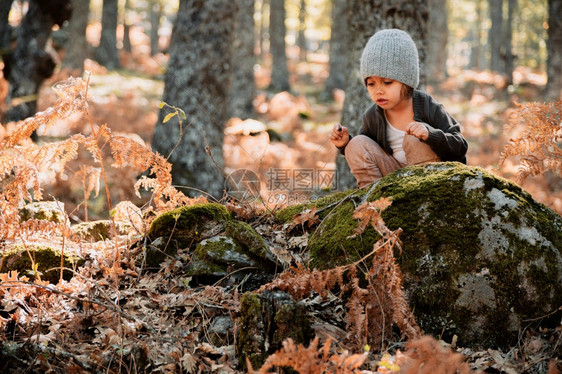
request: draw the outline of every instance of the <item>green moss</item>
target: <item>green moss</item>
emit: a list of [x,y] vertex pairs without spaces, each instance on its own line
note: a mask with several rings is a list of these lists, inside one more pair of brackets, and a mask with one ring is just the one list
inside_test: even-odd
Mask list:
[[211,221],[224,223],[232,218],[230,212],[222,205],[215,203],[208,203],[182,207],[166,212],[157,217],[152,223],[148,232],[148,237],[152,239],[159,237],[170,237],[173,233],[173,237],[180,242],[180,246],[183,243],[191,245],[196,242],[201,230],[203,230],[205,223]]
[[245,222],[234,220],[226,222],[226,234],[239,244],[246,250],[259,258],[266,258],[268,254],[268,249],[265,241],[250,225]]
[[[60,271],[53,270],[47,272],[47,270],[55,268],[60,268],[61,251],[52,247],[44,246],[27,245],[27,247],[22,245],[17,245],[2,254],[2,266],[0,272],[5,272],[15,270],[20,274],[25,275],[34,279],[35,277],[32,272],[32,262],[29,255],[33,256],[33,260],[37,266],[37,270],[41,273],[40,276],[42,280],[46,280],[52,283],[57,283],[60,276]],[[64,256],[63,267],[72,268],[83,265],[85,260],[73,254],[65,253]],[[68,280],[74,275],[68,271],[63,271],[63,279]]]
[[22,221],[31,220],[29,219],[46,220],[51,221],[57,223],[65,224],[66,218],[66,214],[64,210],[64,203],[59,202],[55,201],[42,201],[38,202],[33,202],[28,204],[21,209],[19,213]]
[[367,227],[364,233],[352,238],[348,238],[353,234],[353,230],[357,228],[357,221],[352,218],[353,211],[355,210],[354,202],[348,201],[339,206],[337,210],[334,211],[325,218],[315,232],[309,237],[308,248],[311,260],[310,266],[314,268],[325,269],[347,264],[358,260],[370,252],[373,248],[374,243],[378,240],[379,236],[372,227]]
[[[321,197],[313,201],[307,203],[294,205],[278,210],[274,215],[277,222],[282,223],[288,223],[292,221],[294,216],[305,210],[315,207],[319,210],[342,201],[351,195],[359,197],[364,196],[366,192],[365,190],[347,190],[349,191],[339,192],[326,196]],[[327,209],[320,214],[320,218],[326,217],[332,209]]]
[[237,331],[237,338],[235,347],[238,358],[239,365],[245,370],[247,369],[246,358],[249,360],[253,368],[256,369],[262,366],[265,360],[266,355],[265,348],[265,340],[263,334],[264,324],[262,319],[261,302],[257,294],[248,292],[242,295],[241,301],[239,325],[240,327]]
[[[178,248],[194,248],[196,244],[204,238],[213,236],[224,230],[224,226],[226,222],[232,219],[230,212],[222,205],[214,203],[208,203],[178,208],[164,213],[154,219],[147,234],[149,241],[162,244],[163,245],[147,253],[147,265],[155,267],[168,256],[173,256],[177,252]],[[162,237],[161,241],[155,240]]]

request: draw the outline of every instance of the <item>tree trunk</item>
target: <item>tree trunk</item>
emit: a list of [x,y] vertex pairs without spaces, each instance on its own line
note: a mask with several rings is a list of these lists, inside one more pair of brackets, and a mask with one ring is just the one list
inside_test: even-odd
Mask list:
[[428,82],[436,84],[444,81],[447,75],[446,69],[447,57],[448,29],[447,16],[448,12],[447,5],[447,0],[428,0],[429,6],[429,23],[432,27],[432,31],[431,36],[428,40],[427,69]]
[[[170,110],[165,107],[160,111],[153,138],[153,148],[164,156],[168,156],[172,166],[173,184],[186,188],[185,192],[190,195],[200,195],[202,190],[218,198],[222,197],[224,185],[224,176],[221,169],[224,165],[222,149],[227,106],[227,97],[230,88],[233,34],[237,5],[230,0],[181,0],[170,46],[170,58],[165,78],[164,102],[182,109],[188,117],[180,127],[176,117],[167,123],[162,123]],[[206,147],[212,155],[212,159],[206,152]],[[179,141],[178,148],[174,148]]]
[[150,37],[151,57],[159,53],[159,35],[158,33],[160,25],[160,21],[162,14],[162,7],[160,1],[156,0],[149,4],[150,10],[150,20],[151,28],[150,33]]
[[17,31],[17,43],[13,54],[5,61],[4,73],[9,83],[7,102],[10,107],[6,114],[5,122],[22,120],[36,114],[37,96],[41,83],[52,75],[56,66],[56,53],[45,49],[53,27],[56,24],[60,26],[72,15],[72,6],[70,0],[58,0],[49,2],[35,1],[30,1],[28,10],[23,19]]
[[483,21],[482,0],[476,0],[476,20],[470,32],[471,37],[470,39],[472,44],[470,57],[469,68],[479,70],[485,66],[482,62],[483,56],[482,49],[482,41],[481,32]]
[[255,94],[254,71],[255,60],[254,49],[254,0],[237,0],[239,10],[236,18],[235,31],[235,39],[233,44],[232,75],[232,88],[229,95],[229,107],[228,111],[229,117],[238,117],[242,119],[252,118],[255,114],[253,103]]
[[102,17],[102,27],[100,41],[95,53],[96,60],[102,65],[111,70],[116,69],[120,67],[119,52],[118,54],[116,32],[118,21],[118,0],[103,0]]
[[12,29],[8,21],[9,19],[9,15],[13,0],[2,0],[0,3],[0,58],[4,59],[3,56],[9,52],[10,48]]
[[132,52],[132,49],[130,37],[130,27],[128,14],[131,12],[130,0],[126,0],[125,2],[123,18],[123,50],[129,53]]
[[74,10],[68,26],[68,33],[72,36],[69,41],[64,61],[63,62],[63,67],[73,70],[78,70],[80,75],[81,75],[84,69],[84,61],[88,54],[88,46],[86,38],[86,30],[88,22],[89,9],[90,5],[90,0],[72,0],[72,3]]
[[491,27],[488,36],[488,42],[490,49],[490,70],[499,73],[503,73],[502,62],[501,64],[502,56],[502,41],[503,19],[503,0],[489,0],[489,8],[491,23]]
[[270,9],[270,0],[260,0],[261,5],[260,12],[261,13],[260,32],[260,59],[263,61],[265,57],[265,54],[270,52],[270,43],[269,45],[270,39],[269,29]]
[[506,80],[507,85],[513,85],[514,57],[512,47],[514,15],[517,7],[517,0],[508,0],[508,10],[506,30],[505,72],[507,81]]
[[547,49],[548,53],[547,66],[547,73],[546,100],[555,100],[562,97],[562,48],[560,47],[562,44],[562,17],[560,16],[562,13],[562,0],[548,0],[549,9],[549,13]]
[[329,49],[329,76],[325,82],[324,97],[329,98],[333,98],[333,89],[344,89],[346,84],[347,72],[346,70],[347,66],[348,41],[347,18],[347,0],[333,0],[332,5],[332,17],[331,33]]
[[275,92],[286,91],[290,91],[289,77],[287,65],[286,47],[285,40],[286,30],[285,23],[286,13],[284,0],[270,0],[270,31],[269,35],[270,39],[270,48],[272,56],[272,66],[271,81],[268,89]]
[[305,62],[307,58],[307,51],[305,31],[306,29],[306,0],[300,0],[299,19],[299,27],[297,39],[297,44],[299,48],[300,60]]
[[[353,1],[349,0],[348,5],[348,26],[350,37],[347,69],[349,77],[347,84],[345,101],[342,116],[342,124],[348,128],[352,134],[358,134],[362,123],[362,117],[365,110],[372,104],[361,78],[359,61],[364,47],[369,38],[379,29],[398,28],[408,32],[418,47],[420,63],[420,88],[423,88],[426,82],[425,65],[426,56],[428,9],[427,0],[410,0],[406,1],[394,0],[369,0]],[[355,179],[350,172],[347,163],[343,157],[337,157],[336,187],[341,190],[354,187],[356,183]]]

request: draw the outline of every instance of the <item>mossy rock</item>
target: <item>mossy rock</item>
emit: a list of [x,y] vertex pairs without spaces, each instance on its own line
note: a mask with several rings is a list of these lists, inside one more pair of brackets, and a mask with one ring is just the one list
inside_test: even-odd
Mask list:
[[[97,221],[83,222],[71,226],[71,229],[76,236],[84,240],[91,241],[101,241],[112,238],[113,234],[113,222],[110,220],[95,220]],[[115,227],[117,235],[126,235],[131,228],[128,224],[116,224]]]
[[[212,283],[231,274],[236,274],[231,278],[235,281],[243,278],[249,274],[271,274],[275,272],[276,262],[265,241],[249,224],[234,219],[225,207],[219,204],[211,203],[176,209],[165,213],[155,219],[147,235],[151,243],[147,250],[146,264],[150,267],[156,267],[169,256],[174,256],[180,248],[186,250],[190,258],[187,268],[187,275],[192,277],[192,285]],[[261,283],[262,277],[252,277],[253,281]]]
[[[52,270],[47,272],[46,270],[56,268],[60,269],[61,255],[60,249],[51,247],[46,245],[16,245],[9,248],[1,254],[1,263],[0,273],[17,270],[19,274],[27,276],[32,279],[37,278],[32,271],[32,262],[29,255],[33,256],[33,260],[37,265],[37,269],[42,280],[46,280],[54,284],[58,283],[60,275],[60,270]],[[64,252],[63,266],[67,268],[73,268],[81,266],[85,263],[84,259],[73,253]],[[63,271],[63,279],[68,280],[74,275],[68,271]]]
[[[477,167],[470,167],[457,163],[437,163],[403,168],[387,176],[374,186],[368,200],[372,201],[385,197],[391,197],[393,202],[381,215],[390,229],[402,228],[402,253],[397,255],[397,261],[404,274],[404,284],[410,303],[420,325],[426,332],[442,336],[446,340],[457,334],[462,345],[507,346],[514,343],[525,326],[525,321],[547,315],[562,305],[562,217],[538,202],[515,184]],[[353,261],[370,252],[379,236],[371,228],[358,238],[347,239],[357,225],[352,215],[356,202],[348,201],[331,210],[311,236],[308,247],[312,267],[327,268]],[[560,315],[554,315],[552,323],[558,323]]]
[[160,263],[168,257],[176,254],[178,249],[194,248],[201,240],[215,236],[224,231],[226,222],[232,219],[230,212],[222,205],[213,203],[182,207],[163,213],[154,219],[147,234],[148,241],[151,242],[161,243],[156,247],[147,249],[146,264],[150,267],[158,268]]
[[18,211],[23,222],[31,219],[46,220],[61,224],[68,224],[69,222],[68,217],[65,211],[64,203],[56,201],[42,201],[38,202],[33,202],[26,205]]

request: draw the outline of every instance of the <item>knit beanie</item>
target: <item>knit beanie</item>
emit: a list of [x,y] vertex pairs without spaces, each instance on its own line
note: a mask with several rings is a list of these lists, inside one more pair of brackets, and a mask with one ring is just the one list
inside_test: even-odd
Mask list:
[[360,69],[364,84],[367,77],[375,76],[392,79],[403,83],[413,88],[417,88],[419,81],[419,74],[418,53],[416,45],[408,33],[398,29],[385,29],[377,32],[369,39],[363,51],[360,62]]

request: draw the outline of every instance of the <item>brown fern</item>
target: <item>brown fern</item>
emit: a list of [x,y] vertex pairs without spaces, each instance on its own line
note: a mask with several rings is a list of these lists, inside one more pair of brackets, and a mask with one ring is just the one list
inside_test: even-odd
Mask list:
[[[206,198],[191,199],[172,186],[171,165],[165,158],[127,137],[113,134],[107,125],[94,126],[89,115],[87,100],[88,81],[72,77],[65,81],[58,83],[53,87],[57,93],[58,99],[52,107],[17,124],[14,129],[3,138],[0,145],[0,238],[11,238],[18,230],[20,221],[18,211],[27,201],[43,199],[39,176],[42,170],[48,170],[61,174],[65,172],[66,165],[77,157],[80,146],[84,146],[92,157],[95,166],[83,165],[75,175],[81,180],[84,194],[84,204],[87,218],[87,200],[94,189],[98,191],[100,178],[103,180],[110,211],[113,207],[105,172],[103,148],[104,144],[109,143],[114,168],[132,168],[140,174],[150,170],[149,176],[142,176],[135,186],[135,191],[139,195],[139,188],[143,187],[152,190],[152,202],[157,211],[167,210],[178,206],[206,202]],[[29,141],[30,134],[41,126],[49,127],[58,120],[76,112],[85,112],[91,125],[91,133],[87,136],[78,134],[59,142],[45,143],[40,146]],[[148,205],[146,209],[151,210],[152,206]]]
[[327,340],[322,348],[318,349],[319,339],[315,338],[306,349],[302,344],[297,345],[289,338],[283,342],[283,348],[267,358],[267,360],[258,372],[254,371],[249,361],[247,361],[248,367],[248,373],[268,373],[275,372],[270,370],[280,367],[287,367],[292,368],[299,373],[313,374],[328,373],[351,374],[358,374],[362,372],[358,368],[363,364],[367,357],[367,353],[359,354],[351,354],[346,351],[340,354],[336,354],[330,355],[331,340]]
[[520,183],[528,177],[542,174],[549,170],[562,177],[562,119],[561,114],[562,98],[552,102],[539,104],[535,102],[523,105],[517,104],[518,108],[510,115],[508,124],[506,126],[506,131],[519,127],[523,128],[522,133],[515,138],[511,138],[505,146],[500,158],[499,164],[502,165],[509,156],[519,156],[521,164],[518,169],[517,179]]
[[400,373],[407,374],[422,374],[445,373],[451,373],[466,374],[470,373],[470,369],[468,365],[464,360],[465,358],[462,354],[453,352],[452,350],[444,347],[436,340],[429,336],[425,336],[406,343],[406,354],[400,366],[401,368]]
[[[405,298],[402,286],[402,275],[393,253],[395,248],[400,248],[400,229],[393,231],[386,227],[380,213],[391,203],[387,198],[375,202],[363,204],[356,209],[354,217],[360,219],[359,226],[355,233],[359,234],[370,223],[383,237],[375,245],[371,253],[355,263],[321,271],[316,269],[310,270],[301,265],[294,267],[278,276],[273,282],[261,287],[260,291],[268,289],[282,289],[297,299],[309,297],[312,291],[324,296],[338,285],[341,294],[352,291],[346,304],[347,311],[344,318],[347,325],[348,339],[353,346],[360,348],[366,344],[383,347],[385,339],[389,336],[392,323],[396,323],[405,337],[416,338],[422,334]],[[371,264],[366,275],[367,285],[363,288],[357,275],[357,265],[372,256]]]

